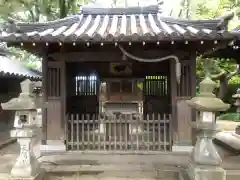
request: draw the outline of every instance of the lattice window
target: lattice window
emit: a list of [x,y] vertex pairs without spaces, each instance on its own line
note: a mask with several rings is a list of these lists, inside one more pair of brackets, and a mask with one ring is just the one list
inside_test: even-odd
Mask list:
[[147,76],[145,77],[144,90],[144,94],[147,95],[166,96],[168,95],[168,85],[167,76]]
[[97,95],[97,84],[98,86],[97,80],[97,76],[93,74],[94,75],[85,76],[87,75],[79,75],[75,77],[76,89],[76,95],[83,96],[90,96]]

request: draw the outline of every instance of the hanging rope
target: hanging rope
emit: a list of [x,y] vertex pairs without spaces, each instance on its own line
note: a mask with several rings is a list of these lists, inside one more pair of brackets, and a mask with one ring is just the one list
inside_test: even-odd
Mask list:
[[176,71],[176,78],[178,83],[180,83],[181,73],[181,65],[177,56],[173,55],[169,55],[161,58],[147,59],[142,58],[138,57],[135,56],[129,53],[120,45],[118,45],[119,48],[124,55],[134,60],[141,62],[160,62],[170,59],[174,59],[176,63],[175,65]]

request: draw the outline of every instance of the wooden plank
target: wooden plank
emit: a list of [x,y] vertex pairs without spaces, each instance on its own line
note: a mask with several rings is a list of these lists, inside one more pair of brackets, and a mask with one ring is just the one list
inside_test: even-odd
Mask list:
[[[113,51],[109,51],[109,48],[108,51],[92,51],[72,52],[67,52],[69,53],[63,52],[57,52],[47,55],[57,61],[60,61],[66,59],[67,62],[71,62],[88,61],[96,61],[96,60],[100,62],[109,62],[109,60],[113,62],[113,61],[117,62],[122,61],[122,54],[119,50],[115,49]],[[161,57],[165,56],[170,55],[169,51],[165,51],[157,49],[158,50],[145,50],[139,51],[139,49],[135,50],[137,49],[133,50],[132,49],[128,51],[132,53],[133,54],[137,54],[138,57],[145,57],[150,59],[152,58]],[[177,54],[180,56],[188,55],[189,54],[188,52],[180,51],[175,51],[175,54]]]
[[62,123],[62,118],[66,117],[62,115],[62,100],[61,93],[59,90],[61,87],[61,80],[60,71],[61,65],[60,67],[60,62],[48,62],[47,67],[47,71],[48,75],[46,79],[47,81],[47,90],[48,94],[47,99],[48,104],[47,107],[47,119],[48,123],[47,134],[47,139],[50,140],[63,140],[61,136],[64,136],[64,126]]
[[[187,105],[186,101],[187,99],[183,100],[178,100],[177,103],[177,109],[178,125],[178,129],[177,136],[178,134],[177,144],[181,145],[192,145],[192,135],[191,131],[192,127],[190,126],[192,119],[192,109]],[[187,98],[190,99],[190,98],[191,97]]]
[[60,140],[61,134],[61,103],[60,99],[56,99],[54,100],[48,99],[47,112],[47,120],[48,124],[47,125],[47,140]]

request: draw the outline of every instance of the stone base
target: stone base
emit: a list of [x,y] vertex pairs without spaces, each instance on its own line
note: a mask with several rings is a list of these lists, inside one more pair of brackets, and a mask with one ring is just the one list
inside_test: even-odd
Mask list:
[[173,145],[172,147],[172,151],[175,152],[184,152],[191,153],[193,149],[193,146],[188,145],[190,146],[184,145]]
[[44,169],[40,169],[40,171],[36,176],[26,177],[18,177],[7,174],[0,174],[0,180],[44,180],[45,175],[45,171]]
[[19,176],[23,177],[34,176],[34,175],[39,173],[40,169],[40,165],[38,161],[36,159],[32,158],[31,157],[32,161],[31,159],[31,165],[20,165],[17,163],[14,165],[11,171],[11,175],[14,176]]
[[55,140],[57,141],[53,140],[47,140],[47,144],[45,145],[40,145],[40,149],[41,153],[44,152],[66,152],[67,149],[65,144],[61,141]]
[[218,166],[208,166],[198,165],[191,163],[190,163],[187,169],[187,173],[190,180],[226,180],[226,171],[222,168]]

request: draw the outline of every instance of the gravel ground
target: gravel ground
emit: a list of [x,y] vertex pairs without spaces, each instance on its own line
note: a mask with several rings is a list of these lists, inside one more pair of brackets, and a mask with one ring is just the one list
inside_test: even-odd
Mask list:
[[2,156],[8,154],[18,154],[20,150],[19,144],[16,142],[15,143],[7,145],[4,147],[0,149],[0,155]]

